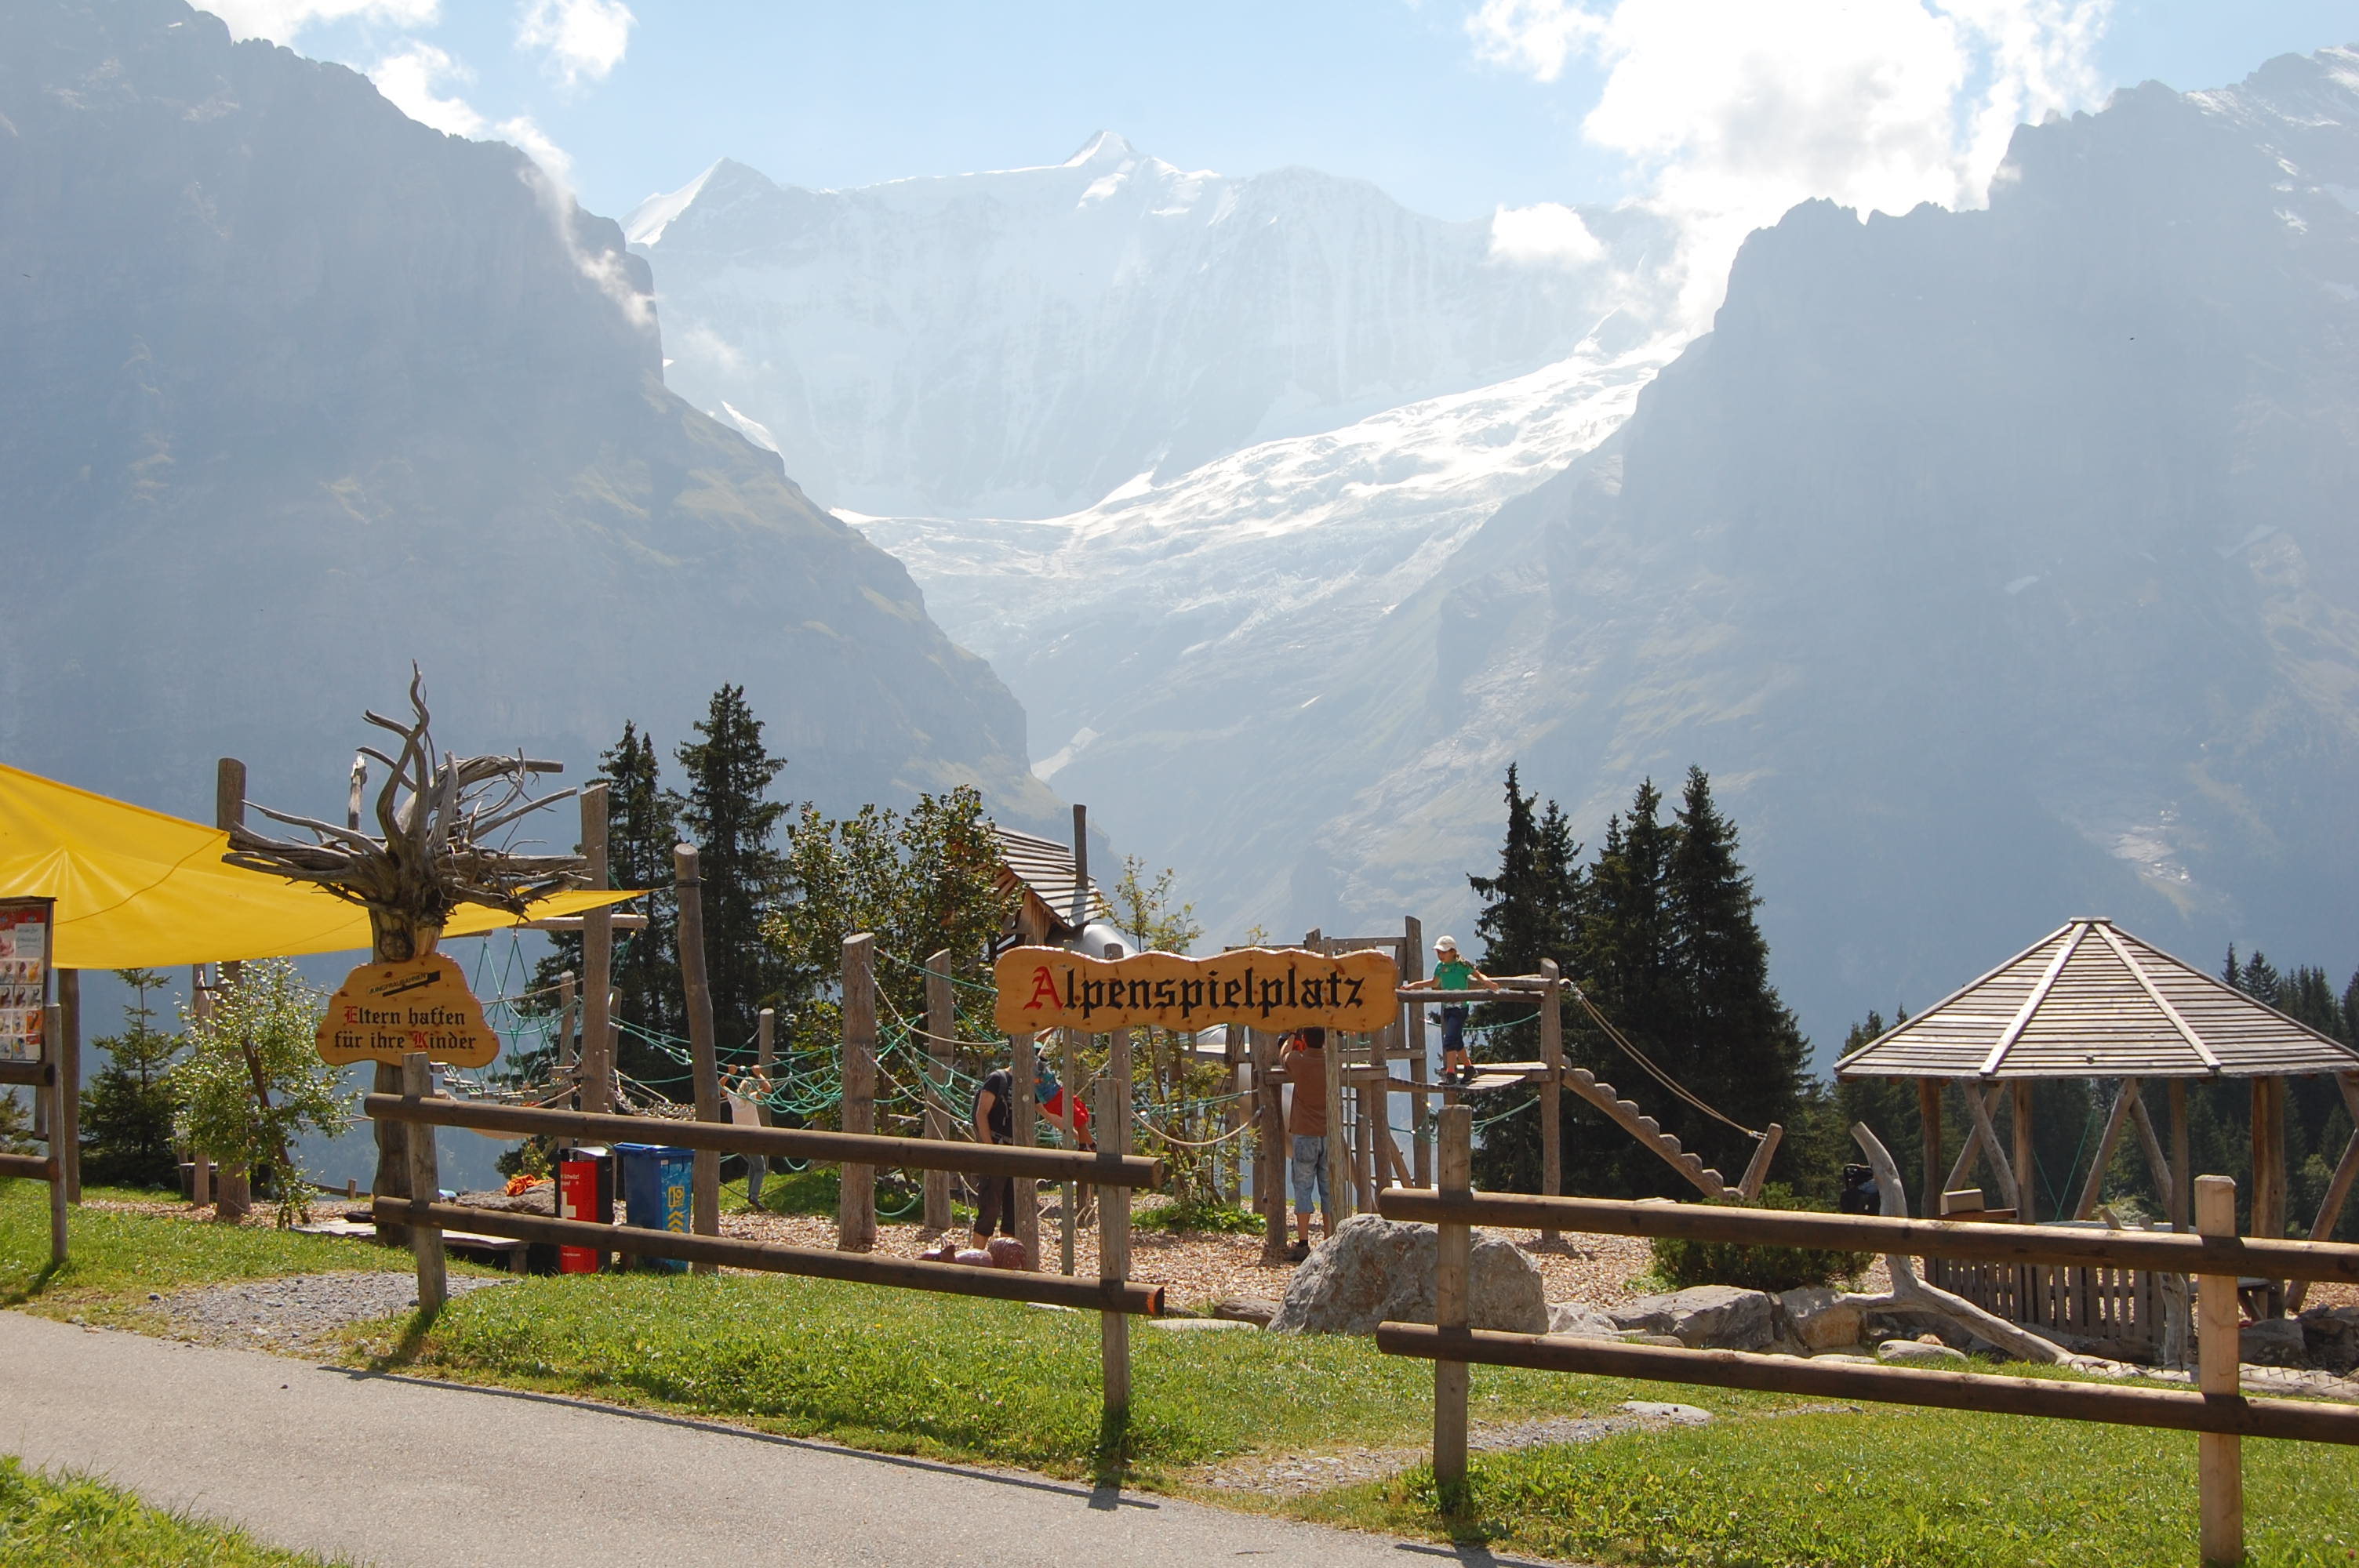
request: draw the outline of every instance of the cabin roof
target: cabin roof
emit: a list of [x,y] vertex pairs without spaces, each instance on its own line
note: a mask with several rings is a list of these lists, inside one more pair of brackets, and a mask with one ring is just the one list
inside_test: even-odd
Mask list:
[[1113,922],[1114,911],[1093,878],[1090,882],[1088,909],[1082,922],[1075,924],[1077,874],[1072,849],[1057,841],[995,826],[1003,872],[1003,887],[1011,882],[1021,888],[1028,903],[1035,903],[1047,914],[1049,941],[1064,941],[1092,921]]

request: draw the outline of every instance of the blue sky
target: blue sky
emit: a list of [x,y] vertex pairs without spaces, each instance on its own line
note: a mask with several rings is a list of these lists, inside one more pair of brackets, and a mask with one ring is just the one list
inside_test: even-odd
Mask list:
[[[2156,77],[2180,88],[2226,84],[2274,54],[2359,39],[2355,0],[1755,0],[1715,21],[1706,0],[1191,0],[1184,5],[905,4],[828,5],[767,0],[224,0],[234,28],[375,72],[392,96],[429,92],[456,127],[531,142],[564,164],[584,206],[614,216],[728,155],[788,183],[830,186],[1060,160],[1103,127],[1180,166],[1242,174],[1296,163],[1370,179],[1418,211],[1463,219],[1541,201],[1607,201],[1661,187],[1668,168],[1712,156],[1679,134],[1727,110],[1744,75],[1721,75],[1723,101],[1690,102],[1682,84],[1736,45],[1779,85],[1824,72],[1823,93],[1777,106],[1779,124],[1805,125],[1792,156],[1721,157],[1723,179],[1756,182],[1779,202],[1799,193],[1875,200],[1887,189],[1941,197],[1942,176],[1921,136],[1895,154],[1889,114],[1868,133],[1827,135],[1813,116],[1859,100],[1858,81],[1894,86],[1900,116],[1931,114],[1942,70],[1909,85],[1947,46],[1919,21],[1967,26],[1966,74],[1951,95],[1954,149],[1979,178],[1968,121],[2023,103],[2093,107],[2111,87]],[[1987,91],[2010,26],[2047,28],[2010,94]],[[1624,101],[1620,136],[1600,140],[1591,117],[1618,77]],[[1854,179],[1843,159],[1883,170]]]

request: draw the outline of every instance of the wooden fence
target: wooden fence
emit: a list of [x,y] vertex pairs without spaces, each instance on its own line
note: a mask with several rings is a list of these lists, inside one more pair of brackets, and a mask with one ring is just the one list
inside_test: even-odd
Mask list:
[[[715,1158],[722,1153],[925,1171],[952,1171],[1031,1181],[1071,1181],[1101,1191],[1101,1269],[1095,1281],[1027,1271],[869,1256],[864,1251],[801,1248],[719,1237],[716,1210],[698,1206],[693,1234],[441,1204],[432,1134],[408,1138],[409,1190],[413,1197],[377,1195],[372,1211],[382,1225],[410,1227],[421,1309],[435,1311],[448,1296],[441,1232],[448,1228],[690,1263],[707,1272],[723,1266],[967,1296],[1030,1302],[1101,1313],[1104,1400],[1110,1416],[1125,1413],[1129,1399],[1128,1317],[1161,1314],[1164,1289],[1127,1280],[1129,1191],[1162,1183],[1160,1162],[1122,1153],[1114,1140],[1095,1153],[796,1129],[774,1129],[464,1102],[435,1095],[426,1055],[411,1053],[403,1063],[403,1094],[367,1096],[363,1105],[369,1118],[426,1129],[451,1127],[506,1137],[547,1136],[577,1142],[610,1142],[653,1138]],[[1102,1084],[1098,1109],[1103,1126],[1119,1126],[1128,1107],[1115,1098],[1124,1086]]]
[[[1385,1218],[1436,1223],[1439,1235],[1435,1325],[1386,1323],[1376,1331],[1379,1350],[1435,1362],[1434,1473],[1445,1498],[1462,1498],[1467,1467],[1467,1371],[1472,1363],[2198,1432],[2201,1557],[2207,1564],[2243,1562],[2242,1436],[2256,1436],[2359,1444],[2359,1407],[2244,1396],[2239,1379],[2238,1278],[2359,1281],[2359,1246],[2241,1238],[2234,1233],[2234,1184],[2226,1177],[2204,1176],[2196,1184],[2196,1234],[2164,1234],[1766,1211],[1725,1206],[1474,1194],[1470,1184],[1472,1110],[1455,1106],[1441,1112],[1439,1189],[1385,1191],[1378,1203]],[[1788,1357],[1666,1347],[1469,1328],[1467,1272],[1473,1225],[1538,1229],[1544,1217],[1558,1228],[1636,1236],[1871,1251],[2031,1266],[2167,1271],[2196,1278],[2199,1388],[2190,1393],[1883,1366],[1837,1365]]]

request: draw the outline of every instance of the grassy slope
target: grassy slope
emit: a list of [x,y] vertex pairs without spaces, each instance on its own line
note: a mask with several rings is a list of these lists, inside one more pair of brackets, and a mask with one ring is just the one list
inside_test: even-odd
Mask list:
[[[1481,1538],[1546,1555],[1740,1568],[1819,1565],[2192,1563],[2193,1440],[2180,1434],[1940,1411],[1829,1410],[1754,1395],[1477,1368],[1473,1383],[1476,1421],[1609,1411],[1628,1397],[1675,1398],[1721,1412],[1716,1425],[1478,1458],[1473,1518],[1440,1519],[1421,1472],[1289,1507],[1309,1517],[1436,1538]],[[459,1299],[430,1326],[399,1319],[355,1333],[355,1353],[450,1377],[591,1396],[897,1452],[1021,1465],[1068,1476],[1102,1468],[1096,1322],[1089,1315],[788,1278],[619,1275],[533,1281]],[[1354,1339],[1139,1329],[1135,1332],[1135,1398],[1122,1465],[1134,1483],[1184,1486],[1189,1466],[1246,1453],[1364,1446],[1420,1448],[1430,1432],[1430,1371]],[[406,1255],[346,1243],[84,1211],[74,1217],[74,1265],[42,1290],[47,1220],[37,1184],[0,1186],[0,1300],[136,1318],[152,1288],[324,1268],[406,1267]],[[2315,1444],[2247,1443],[2248,1518],[2256,1564],[2359,1563],[2359,1454]]]
[[111,1487],[76,1476],[54,1478],[25,1471],[15,1457],[0,1456],[0,1561],[17,1568],[325,1568],[324,1559],[262,1546],[244,1533],[154,1509]]
[[[2196,1560],[2195,1439],[2192,1434],[1970,1413],[1868,1406],[1476,1458],[1472,1515],[1447,1527],[1436,1515],[1430,1473],[1419,1472],[1321,1498],[1300,1511],[1312,1518],[1586,1561],[1757,1568],[1970,1568],[1982,1564],[2193,1564]],[[2248,1440],[2245,1445],[2248,1549],[2252,1564],[2346,1565],[2359,1557],[2359,1451],[2325,1445]]]

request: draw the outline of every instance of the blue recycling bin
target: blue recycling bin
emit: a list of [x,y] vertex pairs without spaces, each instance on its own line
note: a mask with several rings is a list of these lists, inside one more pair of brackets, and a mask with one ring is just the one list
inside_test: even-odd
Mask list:
[[[686,1236],[691,1232],[690,1205],[693,1152],[684,1148],[649,1144],[616,1143],[613,1149],[621,1164],[626,1222],[630,1227],[667,1230]],[[684,1261],[669,1259],[640,1259],[640,1266],[664,1271],[683,1271],[688,1267]]]

